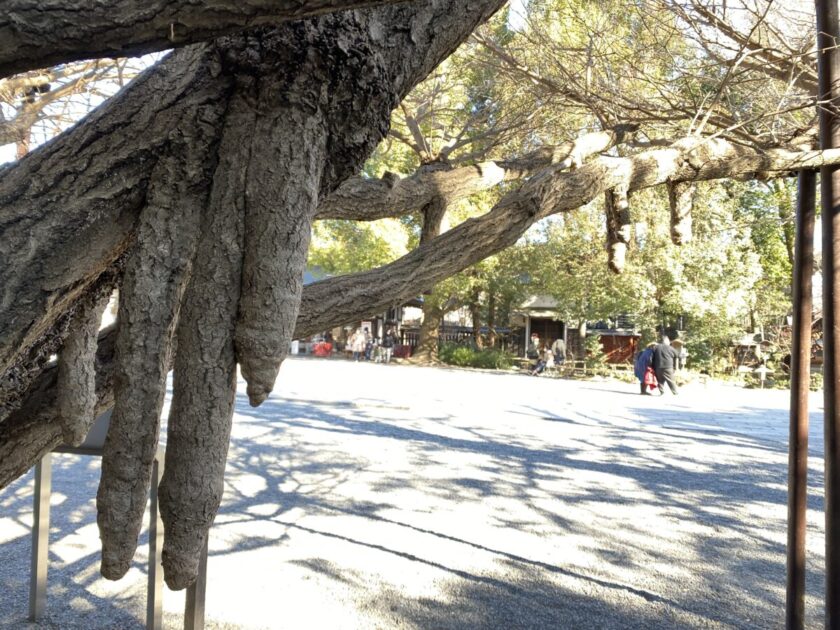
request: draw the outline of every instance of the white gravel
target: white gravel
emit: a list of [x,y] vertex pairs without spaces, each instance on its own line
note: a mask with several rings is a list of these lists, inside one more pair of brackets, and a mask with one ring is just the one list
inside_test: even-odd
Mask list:
[[[684,388],[678,397],[641,397],[636,385],[535,378],[520,375],[292,358],[284,365],[275,395],[259,409],[250,409],[241,387],[236,415],[223,506],[211,533],[207,609],[207,628],[355,629],[360,628],[782,628],[785,572],[787,393],[698,384]],[[26,624],[32,493],[32,473],[0,492],[0,628],[143,628],[145,609],[145,546],[127,577],[114,584],[99,577],[94,497],[99,473],[98,459],[63,455],[54,458],[48,614],[40,625]],[[824,550],[821,400],[813,397],[808,547],[808,627],[822,627]],[[166,628],[180,628],[184,594],[165,591]]]

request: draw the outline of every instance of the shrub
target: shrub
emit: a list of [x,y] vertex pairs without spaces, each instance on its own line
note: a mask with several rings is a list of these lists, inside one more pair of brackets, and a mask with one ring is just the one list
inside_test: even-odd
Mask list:
[[477,350],[467,346],[452,344],[445,344],[440,347],[439,356],[440,360],[444,363],[461,367],[471,367],[489,369],[509,369],[513,364],[513,356],[505,351],[494,349]]
[[606,354],[604,352],[603,347],[600,341],[600,336],[596,334],[592,334],[586,337],[585,342],[586,353],[585,360],[587,370],[598,375],[605,375],[609,373]]

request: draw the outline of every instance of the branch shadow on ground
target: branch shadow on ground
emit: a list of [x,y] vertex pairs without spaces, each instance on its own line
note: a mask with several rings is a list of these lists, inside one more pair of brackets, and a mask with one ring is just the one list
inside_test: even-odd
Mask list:
[[[359,554],[369,554],[372,567],[383,554],[440,573],[438,597],[412,597],[383,582],[370,590],[371,577],[325,556],[296,560],[297,567],[360,590],[382,624],[430,628],[590,627],[651,628],[723,626],[774,627],[783,616],[786,451],[776,442],[702,427],[704,414],[695,412],[693,422],[682,422],[675,410],[630,409],[642,419],[633,428],[561,415],[539,407],[521,406],[522,434],[537,432],[550,423],[563,425],[572,437],[559,443],[538,445],[519,434],[470,425],[458,417],[414,418],[409,410],[382,400],[318,402],[276,398],[253,410],[240,395],[228,466],[226,495],[215,528],[234,530],[239,523],[271,524],[273,536],[229,536],[211,551],[210,581],[213,558],[290,543],[288,533],[303,532],[349,545]],[[88,553],[68,562],[52,556],[50,595],[57,611],[69,604],[80,627],[141,627],[145,593],[145,566],[135,561],[143,580],[120,597],[105,598],[92,594],[90,585],[98,579],[98,553]],[[0,530],[3,597],[19,603],[0,619],[0,627],[24,627],[28,582],[8,576],[28,575],[30,479],[23,478],[0,493],[0,510],[22,533],[5,539]],[[52,540],[95,535],[95,495],[99,466],[88,458],[69,458],[56,466],[54,491],[67,497],[53,509]],[[406,511],[397,494],[409,490],[432,505],[483,506],[491,499],[516,508],[491,510],[474,535],[417,519],[422,507]],[[378,541],[370,526],[390,528],[434,545],[449,545],[487,559],[479,571],[421,548]],[[818,603],[812,618],[821,616],[823,573],[814,569],[808,576],[808,596]],[[381,476],[378,453],[400,448],[403,463]],[[544,555],[506,539],[504,532],[518,532],[546,545]],[[809,509],[822,513],[822,476],[812,473]],[[652,586],[670,569],[688,578],[667,590]],[[573,540],[581,547],[578,554],[564,554],[564,545]],[[328,527],[308,525],[311,516],[327,518]],[[365,492],[360,495],[347,489],[364,478]],[[346,443],[364,439],[364,448],[343,448]],[[755,408],[743,412],[759,419],[766,411]],[[487,530],[501,534],[488,543]],[[50,622],[64,627],[60,613]]]

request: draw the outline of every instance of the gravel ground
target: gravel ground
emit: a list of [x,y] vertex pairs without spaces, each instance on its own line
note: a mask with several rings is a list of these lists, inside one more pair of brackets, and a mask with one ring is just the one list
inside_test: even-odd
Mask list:
[[[251,409],[240,388],[223,505],[211,534],[207,602],[207,628],[341,629],[346,628],[749,628],[783,627],[785,563],[787,393],[751,391],[719,385],[687,385],[678,397],[640,397],[635,386],[611,381],[586,382],[469,371],[292,358],[284,365],[275,395],[259,409]],[[100,466],[96,458],[61,455],[54,458],[48,607],[42,624],[26,624],[32,492],[32,473],[0,492],[0,628],[143,628],[145,610],[146,548],[142,545],[130,573],[117,584],[99,578],[94,499]],[[824,549],[820,399],[813,398],[808,546],[808,627],[821,628]],[[181,628],[184,593],[164,592],[165,627]]]

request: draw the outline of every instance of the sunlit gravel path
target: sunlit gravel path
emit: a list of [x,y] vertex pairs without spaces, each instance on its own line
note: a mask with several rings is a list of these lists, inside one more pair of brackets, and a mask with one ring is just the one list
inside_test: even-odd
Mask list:
[[[223,506],[211,533],[207,611],[207,628],[339,629],[344,628],[746,628],[783,627],[787,456],[787,393],[778,391],[750,391],[722,385],[688,385],[678,397],[641,397],[634,385],[608,381],[588,382],[471,371],[352,363],[339,360],[292,359],[284,365],[275,395],[259,409],[250,408],[240,388]],[[142,628],[145,614],[145,546],[125,580],[112,584],[99,577],[94,498],[100,469],[97,459],[64,455],[55,456],[48,613],[40,625],[26,625],[32,493],[32,473],[0,492],[0,628]],[[808,627],[821,627],[824,552],[820,399],[813,397],[808,546]],[[166,628],[180,628],[184,593],[165,592]]]

